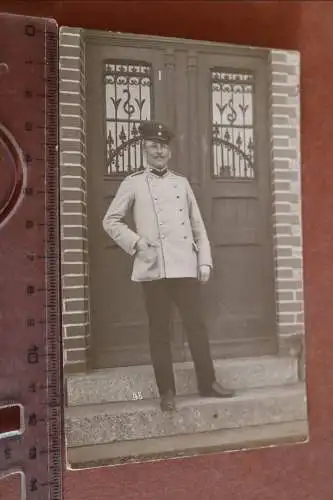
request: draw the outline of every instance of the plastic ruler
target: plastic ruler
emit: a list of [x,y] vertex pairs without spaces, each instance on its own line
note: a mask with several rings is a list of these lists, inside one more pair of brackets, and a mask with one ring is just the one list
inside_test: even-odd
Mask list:
[[5,14],[0,14],[0,281],[0,420],[2,432],[0,436],[0,476],[16,473],[21,473],[22,497],[28,500],[62,500],[63,449],[62,416],[62,365],[60,287],[58,173],[58,30],[54,20]]

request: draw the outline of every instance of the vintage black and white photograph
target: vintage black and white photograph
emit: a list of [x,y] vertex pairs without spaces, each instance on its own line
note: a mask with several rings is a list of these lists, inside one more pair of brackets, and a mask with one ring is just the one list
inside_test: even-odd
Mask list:
[[298,52],[180,39],[116,33],[65,27],[60,30],[60,89],[61,237],[64,368],[66,401],[65,416],[68,467],[77,468],[302,442],[308,439],[306,386],[301,199],[300,101],[299,89],[300,59]]

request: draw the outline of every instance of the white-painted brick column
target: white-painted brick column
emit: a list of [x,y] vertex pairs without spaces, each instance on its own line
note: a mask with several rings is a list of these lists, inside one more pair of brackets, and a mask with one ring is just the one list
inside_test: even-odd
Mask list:
[[274,230],[275,264],[277,317],[277,328],[281,353],[303,353],[304,319],[303,290],[302,228],[301,211],[301,170],[300,147],[300,79],[299,75],[300,65],[300,58],[297,52],[273,50],[270,53],[271,88],[270,116],[271,120],[272,164],[273,218]]
[[60,35],[60,119],[61,219],[62,230],[61,242],[63,312],[64,357],[65,365],[65,372],[82,371],[87,370],[89,339],[89,304],[88,281],[88,257],[87,196],[86,159],[85,100],[85,47],[82,29],[62,28]]

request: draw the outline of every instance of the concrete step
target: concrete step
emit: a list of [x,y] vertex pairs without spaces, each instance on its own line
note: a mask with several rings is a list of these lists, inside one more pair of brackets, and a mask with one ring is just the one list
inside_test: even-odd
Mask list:
[[254,389],[238,392],[234,398],[228,399],[204,398],[189,396],[177,398],[177,410],[171,414],[165,414],[160,411],[159,400],[123,402],[67,408],[65,417],[67,442],[69,448],[73,448],[135,440],[142,440],[165,437],[178,436],[224,430],[250,428],[272,424],[282,424],[288,422],[306,422],[306,410],[305,387],[301,383],[288,386]]
[[[121,367],[105,370],[95,371],[89,374],[67,376],[67,393],[69,406],[100,404],[121,401],[131,401],[140,399],[147,400],[157,398],[157,391],[152,366],[133,366],[129,367]],[[297,359],[290,357],[263,356],[255,358],[245,358],[222,360],[215,360],[217,379],[227,387],[237,390],[294,384],[298,381],[298,372]],[[182,396],[194,394],[198,391],[192,362],[174,363],[174,369],[176,381],[177,394]]]

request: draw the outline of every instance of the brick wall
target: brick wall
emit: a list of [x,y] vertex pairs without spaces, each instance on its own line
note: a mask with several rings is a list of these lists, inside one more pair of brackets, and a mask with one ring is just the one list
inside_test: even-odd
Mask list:
[[[88,267],[87,244],[86,179],[85,112],[85,66],[83,30],[63,28],[60,35],[60,125],[62,220],[62,260],[64,309],[63,314],[65,357],[66,372],[85,371],[88,365],[89,327]],[[299,99],[299,53],[274,50],[270,52],[271,79],[270,84],[270,126],[272,146],[272,178],[275,269],[276,283],[277,324],[280,354],[303,355],[304,316],[303,305],[302,244],[301,217],[301,197],[299,121],[300,104]]]
[[299,74],[300,62],[299,53],[272,50],[270,54],[271,78],[271,98],[270,107],[272,154],[273,223],[274,229],[277,321],[280,352],[303,354],[304,317],[303,298],[302,226],[301,219],[301,178],[300,145],[300,82]]
[[62,227],[61,238],[62,277],[63,309],[63,330],[65,354],[64,359],[66,372],[83,371],[87,370],[87,356],[89,344],[89,318],[88,273],[87,251],[88,246],[87,231],[86,163],[85,124],[85,48],[83,30],[62,28],[60,34],[60,147],[61,191],[61,223]]

